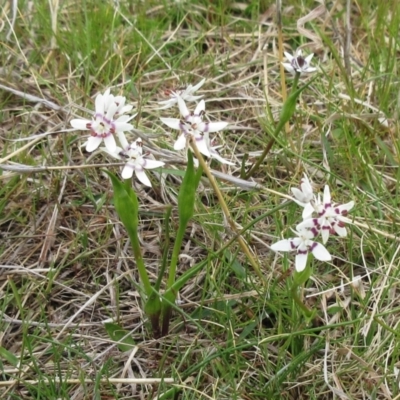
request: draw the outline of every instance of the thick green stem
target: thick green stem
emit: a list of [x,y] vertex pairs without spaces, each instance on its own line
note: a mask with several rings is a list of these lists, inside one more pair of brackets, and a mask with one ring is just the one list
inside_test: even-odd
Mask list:
[[301,310],[302,310],[306,317],[309,319],[313,317],[313,312],[303,303],[298,294],[298,290],[299,286],[298,286],[295,284],[294,284],[291,290],[292,297],[293,299]]

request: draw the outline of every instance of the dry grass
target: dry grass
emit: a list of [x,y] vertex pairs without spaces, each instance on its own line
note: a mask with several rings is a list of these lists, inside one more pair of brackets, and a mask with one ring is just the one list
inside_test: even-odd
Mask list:
[[[399,7],[395,1],[382,3],[362,1],[351,3],[350,13],[341,2],[334,2],[327,9],[310,1],[291,2],[282,9],[284,49],[292,52],[297,46],[314,53],[320,70],[317,80],[302,93],[295,116],[279,137],[259,172],[251,179],[258,189],[244,190],[230,177],[240,178],[243,159],[249,168],[268,142],[292,81],[280,71],[276,5],[218,2],[126,2],[82,3],[69,0],[62,3],[38,1],[20,3],[14,24],[12,2],[2,5],[0,89],[1,112],[0,145],[0,325],[1,397],[5,399],[134,399],[173,398],[171,387],[179,399],[397,399],[400,392],[395,368],[399,360],[398,253],[398,117]],[[234,241],[222,255],[214,255],[233,238],[206,178],[201,182],[196,214],[188,230],[179,273],[206,259],[205,269],[179,293],[183,303],[175,314],[169,337],[153,340],[137,292],[139,281],[127,237],[112,204],[111,184],[99,167],[107,166],[116,173],[120,169],[101,154],[85,155],[81,132],[70,131],[69,120],[93,108],[93,95],[111,85],[137,107],[137,134],[145,138],[147,147],[172,170],[179,171],[160,182],[154,175],[152,190],[134,182],[140,202],[141,237],[145,261],[152,279],[156,279],[162,253],[164,205],[175,205],[185,158],[171,151],[173,139],[158,118],[169,114],[155,110],[156,102],[163,99],[164,90],[198,82],[203,76],[208,79],[201,91],[207,101],[207,117],[230,122],[230,129],[217,135],[225,156],[236,163],[236,168],[213,164],[213,168],[229,176],[220,182],[235,221],[247,230],[244,235],[262,268],[265,282],[259,281]],[[294,204],[282,206],[283,199],[305,170],[321,188],[329,180],[336,202],[356,200],[355,223],[346,239],[332,244],[333,263],[315,264],[314,274],[305,287],[305,302],[319,313],[311,323],[295,308],[289,294],[293,259],[274,255],[268,247],[298,222],[299,212]],[[105,322],[118,322],[136,343],[129,352],[122,352],[105,330]],[[174,210],[171,227],[176,227],[176,214]]]

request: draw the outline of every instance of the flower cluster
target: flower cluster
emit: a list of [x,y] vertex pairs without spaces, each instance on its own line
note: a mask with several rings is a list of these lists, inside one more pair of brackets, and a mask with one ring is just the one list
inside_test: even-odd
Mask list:
[[[321,261],[331,261],[331,255],[324,245],[328,241],[330,234],[336,234],[344,238],[348,234],[344,224],[352,221],[346,216],[354,205],[354,200],[341,205],[332,204],[329,186],[325,185],[322,200],[320,195],[314,195],[312,186],[307,176],[305,174],[300,185],[300,189],[296,188],[292,188],[293,200],[304,209],[302,214],[303,220],[293,231],[297,237],[278,241],[271,246],[271,250],[284,252],[297,251],[295,262],[296,271],[300,272],[304,270],[307,264],[308,253],[312,253],[314,257]],[[323,244],[314,241],[321,234]]]
[[217,132],[226,128],[228,124],[227,122],[208,122],[204,121],[205,111],[205,101],[201,100],[197,105],[194,112],[190,112],[186,105],[185,101],[195,101],[203,96],[194,96],[194,92],[203,85],[205,80],[204,79],[194,86],[189,85],[187,89],[174,91],[170,92],[170,99],[159,103],[166,105],[162,108],[168,108],[177,103],[182,118],[161,118],[161,121],[170,128],[181,132],[174,144],[174,150],[182,150],[186,148],[191,140],[195,142],[200,152],[207,157],[214,158],[225,164],[233,165],[235,164],[221,157],[217,151],[218,146],[214,146],[208,134]]
[[[95,101],[95,114],[91,120],[85,119],[72,119],[70,122],[73,127],[80,130],[90,130],[90,136],[86,142],[86,151],[91,152],[99,148],[103,140],[105,147],[101,147],[101,149],[115,158],[126,162],[121,174],[123,179],[130,179],[135,171],[136,177],[146,186],[151,186],[151,183],[144,170],[158,168],[164,165],[162,161],[157,161],[147,158],[148,153],[143,154],[142,142],[140,138],[130,145],[127,140],[124,132],[132,130],[134,126],[128,122],[133,119],[136,115],[125,115],[133,110],[133,106],[125,104],[127,99],[122,96],[113,96],[108,88],[103,94],[97,94]],[[118,140],[120,146],[116,145]]]

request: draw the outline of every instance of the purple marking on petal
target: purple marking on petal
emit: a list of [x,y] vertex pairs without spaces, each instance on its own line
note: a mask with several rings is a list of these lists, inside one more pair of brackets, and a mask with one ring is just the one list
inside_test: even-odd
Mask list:
[[320,228],[319,226],[318,229],[315,227],[311,228],[310,230],[314,237],[318,236]]
[[318,243],[316,242],[312,242],[311,246],[309,246],[309,251],[313,252],[312,251],[318,246]]
[[290,242],[290,245],[292,249],[296,249],[297,247],[292,240],[288,241]]
[[[298,248],[297,254],[308,254],[309,250],[308,249],[306,250],[299,250]],[[313,243],[315,243],[314,241]]]

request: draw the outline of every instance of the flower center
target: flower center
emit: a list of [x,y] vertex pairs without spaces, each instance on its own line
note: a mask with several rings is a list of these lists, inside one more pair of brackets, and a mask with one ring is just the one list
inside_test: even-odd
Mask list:
[[102,114],[96,114],[95,116],[95,120],[87,126],[90,130],[92,136],[96,136],[99,137],[104,138],[115,133],[115,126],[113,122],[109,120]]

